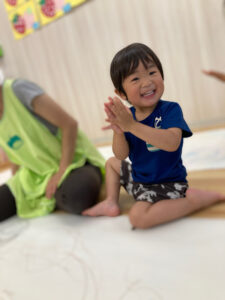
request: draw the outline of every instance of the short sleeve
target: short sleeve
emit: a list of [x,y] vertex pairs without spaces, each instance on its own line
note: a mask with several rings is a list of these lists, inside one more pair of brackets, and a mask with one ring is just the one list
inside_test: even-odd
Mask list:
[[16,96],[29,110],[33,110],[32,104],[32,100],[36,97],[42,95],[44,92],[44,90],[36,84],[30,81],[22,79],[18,79],[14,81],[12,87],[14,92]]
[[45,93],[45,91],[40,87],[36,84],[30,81],[22,79],[18,79],[13,82],[12,88],[16,96],[20,101],[35,118],[42,123],[49,129],[52,134],[56,135],[58,130],[56,126],[52,124],[45,119],[35,113],[32,106],[32,102],[34,98],[41,95]]
[[165,112],[164,111],[164,116],[162,120],[161,127],[161,128],[166,129],[175,127],[178,128],[182,129],[182,136],[184,137],[188,137],[192,136],[192,133],[189,127],[184,119],[182,110],[179,104],[174,102],[171,102],[168,106]]

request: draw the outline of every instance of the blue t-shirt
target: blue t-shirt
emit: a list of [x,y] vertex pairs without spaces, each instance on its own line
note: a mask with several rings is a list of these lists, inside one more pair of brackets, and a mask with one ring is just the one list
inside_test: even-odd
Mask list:
[[[175,152],[170,152],[158,149],[149,144],[130,133],[126,131],[125,136],[128,142],[130,151],[129,153],[129,157],[132,163],[132,175],[134,182],[147,183],[152,184],[156,183],[177,182],[186,182],[187,171],[183,165],[181,157],[184,137],[190,137],[192,133],[184,119],[181,108],[178,103],[160,100],[152,113],[145,119],[139,122],[154,128],[168,129],[169,128],[178,128],[182,129],[182,139],[179,147]],[[136,120],[135,113],[135,108],[131,106],[131,111],[135,120]]]

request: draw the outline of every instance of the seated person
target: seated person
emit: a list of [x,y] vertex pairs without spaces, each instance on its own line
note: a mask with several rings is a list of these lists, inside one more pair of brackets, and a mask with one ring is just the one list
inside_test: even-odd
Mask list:
[[[164,91],[164,74],[160,60],[152,50],[144,44],[134,43],[120,50],[114,57],[111,64],[111,78],[114,85],[116,94],[120,97],[109,97],[109,102],[105,103],[105,110],[109,125],[104,128],[113,130],[113,150],[115,157],[110,158],[106,164],[106,184],[107,196],[105,200],[86,210],[81,214],[89,216],[116,216],[121,212],[118,203],[121,184],[136,201],[129,213],[130,224],[135,228],[148,228],[180,218],[213,204],[225,200],[225,196],[219,193],[193,189],[188,186],[186,169],[182,161],[182,156],[183,139],[190,137],[192,133],[183,117],[182,109],[178,103],[161,99]],[[129,109],[121,101],[127,101],[133,106]],[[125,160],[129,156],[131,164]]]
[[78,129],[77,121],[70,116],[37,85],[29,81],[20,79],[12,80],[7,79],[0,86],[0,146],[4,151],[13,165],[14,174],[7,183],[0,187],[0,222],[16,214],[24,219],[46,215],[58,208],[73,214],[81,214],[83,210],[95,204],[98,198],[104,172],[104,159],[82,131]]

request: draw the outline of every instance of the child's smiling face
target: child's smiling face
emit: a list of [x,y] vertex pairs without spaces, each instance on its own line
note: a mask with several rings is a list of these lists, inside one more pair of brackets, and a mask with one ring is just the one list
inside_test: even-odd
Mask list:
[[141,61],[138,66],[133,73],[126,77],[123,82],[123,88],[126,94],[126,95],[120,93],[120,97],[125,100],[127,100],[134,106],[137,111],[153,111],[155,107],[160,99],[164,91],[164,83],[163,79],[159,70],[151,60],[145,67]]

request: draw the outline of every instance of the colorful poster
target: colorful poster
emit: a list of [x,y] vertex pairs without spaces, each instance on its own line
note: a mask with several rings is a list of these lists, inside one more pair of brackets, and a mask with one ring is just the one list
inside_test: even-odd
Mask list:
[[87,0],[36,0],[42,26],[43,25],[45,25],[55,20],[71,10],[74,6],[80,5],[82,3],[86,1]]
[[77,6],[85,2],[86,1],[88,0],[68,0],[67,3],[68,1],[71,5],[73,7]]
[[[67,5],[66,0],[36,0],[42,26],[43,25],[45,25],[55,20],[63,15],[66,11],[64,10]],[[69,11],[71,8],[72,7],[69,7]]]
[[9,12],[9,17],[12,27],[13,32],[16,39],[20,39],[26,36],[31,33],[35,30],[39,28],[40,26],[38,18],[36,11],[35,6],[32,0],[28,1],[26,1],[17,8],[10,13]]
[[26,36],[31,33],[35,30],[57,19],[65,14],[70,11],[74,7],[79,5],[83,3],[88,0],[4,0],[5,6],[8,13],[8,16],[11,23],[13,32],[16,39],[20,39]]
[[19,7],[17,6],[19,6],[25,2],[27,1],[25,0],[4,0],[5,8],[6,6],[7,11],[11,11],[17,8]]

